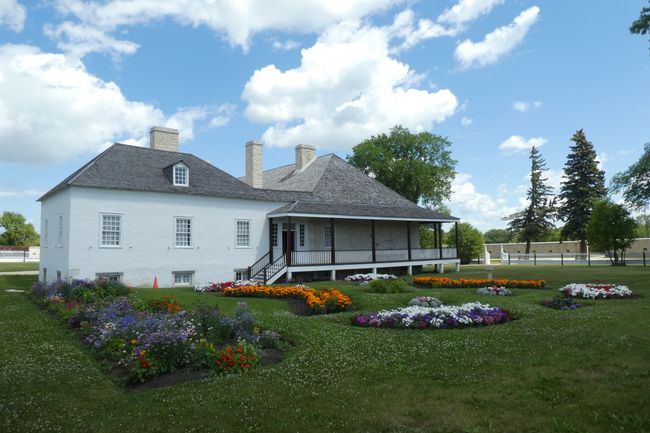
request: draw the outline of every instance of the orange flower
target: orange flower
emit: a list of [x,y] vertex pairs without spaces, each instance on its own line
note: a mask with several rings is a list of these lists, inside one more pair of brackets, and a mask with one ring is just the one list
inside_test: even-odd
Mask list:
[[447,287],[451,288],[474,287],[494,286],[528,288],[542,288],[546,285],[544,280],[522,280],[494,279],[490,280],[486,279],[466,279],[462,278],[458,279],[453,279],[446,277],[413,277],[413,283],[419,285],[426,285],[434,287]]
[[339,312],[345,310],[352,305],[352,300],[347,296],[336,289],[322,289],[318,291],[312,288],[308,288],[295,286],[290,287],[282,286],[278,287],[266,286],[240,286],[238,287],[229,287],[224,289],[224,295],[229,296],[255,296],[285,298],[296,298],[303,299],[309,308],[315,312],[326,312],[327,309],[326,304],[330,298],[336,300],[336,308]]

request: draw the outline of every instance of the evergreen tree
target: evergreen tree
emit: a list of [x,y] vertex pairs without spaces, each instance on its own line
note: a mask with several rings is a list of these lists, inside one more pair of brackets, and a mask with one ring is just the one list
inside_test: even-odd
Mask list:
[[586,228],[592,215],[595,200],[605,198],[607,193],[605,185],[604,171],[598,169],[595,150],[592,143],[588,141],[582,129],[576,132],[571,139],[575,143],[571,147],[564,169],[564,180],[561,186],[561,191],[559,195],[560,203],[558,210],[558,215],[565,223],[562,233],[562,239],[574,239],[580,241],[580,249],[582,253],[586,253],[586,243],[587,235]]
[[511,221],[508,225],[508,229],[516,234],[519,241],[526,242],[526,254],[530,253],[531,242],[544,240],[554,227],[553,221],[554,213],[554,204],[550,197],[552,194],[552,188],[546,184],[547,178],[543,178],[543,172],[546,168],[544,159],[534,145],[530,152],[531,168],[530,177],[531,183],[527,193],[528,206],[524,210],[511,215],[504,219]]

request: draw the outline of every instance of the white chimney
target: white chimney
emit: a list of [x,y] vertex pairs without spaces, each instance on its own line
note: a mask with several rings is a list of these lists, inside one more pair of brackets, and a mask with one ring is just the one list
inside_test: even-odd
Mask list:
[[303,171],[315,158],[316,150],[314,146],[306,144],[300,144],[295,147],[295,170],[299,172]]
[[150,129],[150,148],[160,150],[178,152],[179,142],[179,131],[176,129],[167,128],[158,126],[155,126]]
[[246,169],[245,182],[255,188],[263,188],[263,169],[262,150],[263,148],[262,143],[252,140],[246,143]]

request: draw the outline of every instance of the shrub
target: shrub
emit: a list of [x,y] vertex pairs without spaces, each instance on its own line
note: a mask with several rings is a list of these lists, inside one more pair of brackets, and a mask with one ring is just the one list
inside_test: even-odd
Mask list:
[[504,287],[492,286],[488,287],[481,287],[476,290],[476,294],[484,295],[503,296],[511,296],[512,292],[508,289]]
[[408,303],[409,305],[416,306],[434,308],[441,306],[443,304],[438,298],[426,296],[420,296],[410,300]]
[[573,298],[570,296],[565,296],[559,295],[552,298],[542,300],[541,304],[547,307],[560,310],[567,310],[574,309],[582,307],[582,305],[573,302]]
[[369,283],[369,287],[371,292],[378,293],[402,293],[407,292],[410,290],[407,284],[404,280],[400,279],[394,280],[374,280]]

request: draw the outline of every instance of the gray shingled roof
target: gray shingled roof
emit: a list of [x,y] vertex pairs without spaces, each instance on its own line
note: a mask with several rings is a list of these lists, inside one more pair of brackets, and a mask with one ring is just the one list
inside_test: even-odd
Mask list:
[[[43,199],[69,186],[140,191],[176,193],[283,202],[288,203],[268,215],[274,215],[290,213],[303,214],[334,215],[441,220],[456,220],[457,218],[441,214],[420,207],[365,174],[334,154],[318,157],[301,172],[296,172],[293,164],[264,172],[264,188],[256,189],[191,154],[165,151],[119,144],[115,144],[68,177],[39,199]],[[173,186],[170,167],[181,161],[190,168],[189,187]]]
[[[154,192],[178,193],[258,200],[279,201],[291,201],[298,200],[308,194],[296,192],[274,191],[256,189],[201,159],[186,153],[172,152],[121,144],[114,144],[41,197],[41,200],[69,186]],[[190,168],[189,187],[174,186],[171,177],[167,177],[165,169],[181,161]]]

